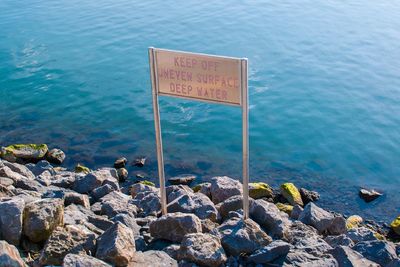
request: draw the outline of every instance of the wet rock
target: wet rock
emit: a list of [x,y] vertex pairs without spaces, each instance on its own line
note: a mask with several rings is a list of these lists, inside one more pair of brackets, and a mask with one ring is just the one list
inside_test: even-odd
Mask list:
[[354,242],[348,237],[344,234],[340,234],[342,235],[332,236],[328,236],[323,239],[328,243],[328,244],[334,248],[338,246],[348,246],[350,247],[354,245]]
[[55,148],[51,150],[46,154],[46,160],[50,162],[50,163],[57,164],[62,164],[65,159],[66,156],[64,152],[60,149]]
[[145,165],[146,159],[145,157],[141,157],[143,158],[139,158],[135,159],[134,163],[132,164],[135,166],[139,167],[143,167]]
[[132,261],[132,266],[139,267],[148,267],[150,261],[152,267],[178,267],[178,265],[177,261],[172,258],[166,253],[163,251],[148,250],[150,251],[143,252],[139,252],[135,253],[134,258]]
[[300,215],[303,211],[303,208],[298,205],[295,205],[295,207],[294,205],[291,213],[290,216],[291,219],[298,220],[298,219]]
[[73,254],[69,254],[65,256],[62,266],[65,267],[112,267],[112,266],[100,260],[90,256],[81,254],[79,255]]
[[294,206],[295,205],[303,206],[303,202],[299,191],[296,186],[292,183],[285,183],[281,185],[280,189],[281,193],[286,200],[292,205]]
[[293,209],[293,206],[286,204],[280,203],[276,203],[276,207],[281,211],[289,215],[290,216]]
[[[223,220],[227,219],[229,217],[229,213],[232,211],[234,211],[239,210],[243,208],[243,197],[240,195],[235,195],[225,200],[217,205],[217,208],[219,211]],[[254,200],[250,199],[248,200],[251,202]]]
[[21,198],[2,198],[0,201],[0,237],[5,240],[9,243],[13,245],[18,245],[20,242],[22,232],[23,220],[23,213],[25,205],[25,201]]
[[222,245],[225,251],[230,255],[236,256],[245,253],[251,253],[258,249],[271,243],[272,239],[263,231],[261,229],[257,223],[250,219],[244,220],[240,218],[231,218],[223,223],[221,226],[212,231],[212,233],[218,236],[221,240]]
[[202,193],[211,199],[211,183],[205,182],[207,183],[202,183],[197,185],[192,188],[194,192],[197,192]]
[[265,198],[273,198],[274,196],[274,194],[272,188],[267,184],[262,182],[258,182],[256,183],[249,183],[249,196],[254,199]]
[[397,257],[394,245],[388,242],[379,240],[373,241],[362,241],[357,243],[353,248],[353,249],[361,254],[366,258],[370,260],[380,264],[384,266],[388,264],[397,258]]
[[359,192],[359,196],[367,203],[372,201],[376,199],[380,196],[382,195],[382,194],[378,192],[373,189],[368,190],[370,189],[361,188]]
[[88,193],[95,189],[95,188],[99,187],[107,182],[113,182],[109,184],[114,187],[117,191],[119,189],[118,182],[117,174],[115,169],[105,168],[101,169],[99,169],[88,174],[82,177],[76,179],[73,185],[73,190],[79,193]]
[[218,266],[226,262],[227,258],[224,250],[219,239],[213,235],[200,233],[193,234],[189,234],[184,237],[181,243],[180,254],[180,258],[203,266]]
[[128,160],[124,157],[122,157],[118,158],[117,160],[115,160],[114,164],[114,168],[118,169],[121,168],[125,168],[127,161]]
[[362,222],[363,222],[363,218],[361,216],[355,215],[351,215],[353,216],[349,216],[346,220],[346,227],[348,230],[354,228],[359,227]]
[[268,245],[264,247],[259,249],[249,256],[248,261],[260,264],[269,263],[280,257],[284,256],[288,254],[290,249],[290,245],[286,242],[279,240],[277,240],[272,242]]
[[355,251],[349,247],[345,246],[337,246],[337,247],[330,251],[329,252],[337,261],[340,267],[343,266],[359,266],[361,267],[366,266],[375,267],[379,267],[380,265],[365,258],[359,253]]
[[355,243],[357,243],[363,241],[370,241],[377,240],[376,235],[375,237],[375,232],[368,228],[364,227],[358,227],[349,230],[346,235]]
[[143,183],[136,183],[130,187],[130,191],[132,198],[135,198],[138,193],[151,192],[153,192],[158,193],[158,189],[155,187],[151,185],[147,185]]
[[23,267],[27,266],[22,259],[16,247],[7,243],[6,241],[0,240],[0,267]]
[[125,266],[134,259],[135,251],[136,251],[135,247],[134,236],[132,230],[121,223],[117,222],[100,236],[97,241],[97,246],[96,257],[107,262],[109,262],[117,266]]
[[10,162],[14,162],[18,161],[25,162],[36,162],[44,158],[48,150],[48,148],[46,144],[15,144],[6,147],[2,149],[1,156],[4,159]]
[[64,205],[67,206],[73,204],[80,205],[84,207],[89,209],[90,207],[90,203],[89,198],[87,195],[74,192],[70,191],[71,192],[66,192],[64,196]]
[[39,261],[41,265],[61,265],[63,262],[65,256],[69,253],[79,254],[80,253],[85,253],[93,254],[95,247],[95,241],[96,237],[94,233],[84,229],[84,227],[72,226],[70,225],[65,227],[67,228],[58,227],[53,231],[50,237],[47,241],[42,251],[40,256]]
[[120,168],[117,171],[117,175],[120,183],[121,182],[125,182],[127,180],[128,176],[128,171],[124,168]]
[[319,193],[315,191],[311,191],[304,188],[300,188],[299,192],[300,192],[301,197],[304,204],[305,205],[306,205],[311,202],[314,202],[320,199],[320,197]]
[[390,226],[393,231],[398,235],[400,235],[400,216],[399,216],[391,222]]
[[334,217],[332,214],[317,206],[314,203],[310,202],[310,203],[306,205],[302,213],[300,214],[299,219],[302,222],[308,225],[310,225],[314,227],[318,230],[319,233],[323,233],[327,231],[331,224]]
[[151,235],[155,238],[169,240],[173,242],[181,242],[183,238],[186,234],[193,233],[202,233],[202,227],[200,219],[196,216],[192,214],[186,214],[178,212],[176,213],[171,213],[164,215],[156,220],[150,223],[150,231]]
[[12,170],[12,171],[17,173],[31,180],[33,180],[35,179],[35,175],[24,165],[16,163],[12,163],[5,161],[3,161],[4,166],[6,166]]
[[287,214],[280,212],[278,208],[274,204],[261,199],[252,202],[250,206],[250,216],[253,220],[259,224],[266,230],[268,234],[275,238],[281,238],[285,235],[290,224]]
[[24,210],[23,227],[23,231],[25,235],[33,242],[39,242],[44,241],[48,239],[52,232],[58,225],[62,225],[64,212],[63,200],[59,199],[44,199],[36,201],[27,204]]
[[90,173],[90,169],[87,167],[78,163],[75,168],[74,171],[77,173],[81,173],[86,174]]
[[214,203],[217,204],[235,195],[241,195],[242,193],[242,184],[238,181],[233,179],[226,176],[221,176],[223,177],[213,177],[211,180],[211,186],[210,188],[211,198]]
[[296,266],[317,267],[336,267],[339,265],[338,264],[335,258],[329,254],[325,255],[316,256],[308,253],[301,250],[293,250],[295,251],[290,251],[286,257],[284,266]]
[[334,217],[334,218],[331,222],[330,226],[328,228],[328,233],[332,235],[338,235],[343,234],[347,232],[346,221],[342,216],[336,216],[338,217]]
[[54,170],[53,166],[47,161],[46,160],[42,160],[35,164],[28,164],[24,166],[28,167],[31,172],[36,176],[40,175],[41,174],[46,171],[50,172],[51,175],[55,175],[56,173]]
[[181,175],[169,178],[168,180],[170,184],[175,185],[189,185],[196,179],[196,175],[186,174],[182,174],[184,175]]

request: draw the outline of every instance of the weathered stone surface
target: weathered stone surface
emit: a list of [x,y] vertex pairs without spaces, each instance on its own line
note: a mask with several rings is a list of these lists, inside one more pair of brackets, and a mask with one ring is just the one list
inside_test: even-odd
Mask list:
[[348,230],[357,227],[359,227],[362,222],[363,222],[363,218],[361,216],[357,215],[351,215],[353,216],[349,216],[346,220],[346,227]]
[[332,235],[338,235],[343,234],[347,232],[346,221],[342,216],[336,216],[338,217],[334,217],[329,227],[328,228],[328,233]]
[[224,249],[228,254],[236,256],[245,253],[251,253],[263,246],[267,245],[273,240],[262,230],[257,223],[250,219],[244,220],[240,218],[231,218],[223,223],[221,226],[220,226],[211,232],[221,238],[220,239]]
[[46,160],[42,160],[35,164],[26,164],[25,166],[29,168],[34,175],[37,176],[41,174],[45,171],[49,171],[53,176],[56,172],[54,170],[53,166],[47,161]]
[[46,188],[41,184],[38,181],[25,179],[22,179],[15,182],[15,186],[16,188],[20,188],[24,190],[33,191],[41,193],[45,192]]
[[136,183],[130,187],[130,191],[132,198],[135,198],[137,194],[147,192],[152,192],[157,193],[158,191],[158,189],[156,187],[148,185],[141,183]]
[[95,247],[95,241],[96,237],[95,234],[87,230],[83,227],[69,225],[65,227],[67,228],[58,227],[54,230],[50,237],[47,241],[42,251],[40,256],[39,261],[41,265],[61,265],[63,262],[65,256],[69,253],[79,254],[80,253],[86,253],[93,254]]
[[94,189],[90,194],[94,199],[96,201],[97,201],[104,196],[115,190],[111,185],[107,184],[106,184],[104,185],[103,185]]
[[291,219],[298,220],[298,219],[300,215],[303,211],[303,208],[298,205],[295,205],[295,207],[294,205],[291,213],[290,216]]
[[16,163],[12,163],[7,161],[3,161],[4,166],[5,166],[9,167],[12,171],[17,173],[27,178],[32,180],[35,179],[35,175],[24,165]]
[[221,202],[235,195],[241,195],[242,193],[242,184],[238,181],[226,176],[221,176],[223,177],[213,177],[211,180],[211,185],[210,189],[211,197],[212,201],[216,204]]
[[166,253],[163,251],[148,250],[150,251],[143,252],[139,252],[135,253],[134,257],[131,264],[128,266],[137,267],[148,267],[150,262],[152,267],[178,267],[178,265],[177,261],[172,258]]
[[380,196],[382,195],[382,194],[373,189],[369,189],[361,188],[359,192],[359,196],[366,202],[370,202],[376,199]]
[[280,211],[285,213],[289,216],[290,216],[293,209],[293,206],[288,204],[280,203],[276,203],[276,206]]
[[378,240],[373,241],[362,241],[357,243],[353,248],[353,249],[361,254],[366,258],[370,260],[380,264],[384,266],[388,264],[397,258],[397,253],[396,255],[395,247],[391,243],[384,241]]
[[59,172],[52,176],[50,182],[52,185],[64,188],[71,188],[76,179],[76,177],[80,177],[79,174],[77,174],[73,172],[65,171],[61,171],[63,172]]
[[354,245],[354,242],[348,237],[344,234],[340,234],[342,235],[332,236],[328,236],[323,239],[328,243],[328,244],[334,248],[338,246],[348,246],[350,247]]
[[203,266],[218,266],[224,263],[227,259],[225,252],[223,248],[219,239],[215,236],[209,234],[197,233],[195,234],[189,234],[184,237],[181,243],[180,254],[180,258],[188,261],[196,263]]
[[189,185],[196,179],[196,175],[187,174],[183,174],[181,175],[169,178],[168,181],[170,184],[175,185]]
[[318,192],[314,191],[311,191],[304,188],[300,188],[299,192],[300,192],[301,197],[304,204],[305,205],[306,205],[311,202],[315,202],[315,201],[319,200],[320,196]]
[[133,234],[134,234],[135,238],[140,235],[140,231],[141,227],[137,224],[135,218],[132,216],[126,213],[117,214],[117,215],[111,219],[114,222],[119,222],[123,224],[131,229]]
[[186,214],[178,212],[176,213],[170,213],[165,215],[150,223],[150,231],[151,235],[155,238],[165,239],[174,242],[181,242],[183,238],[186,234],[193,233],[202,233],[202,227],[200,219],[196,216],[192,214]]
[[334,217],[332,214],[317,206],[314,203],[310,202],[310,203],[306,205],[302,213],[300,214],[299,219],[302,222],[308,225],[310,225],[314,227],[318,230],[319,233],[323,233],[328,230],[331,224]]
[[90,256],[81,254],[80,255],[74,254],[69,254],[65,256],[62,266],[65,267],[113,267],[105,262]]
[[75,225],[79,224],[84,226],[91,231],[97,234],[102,234],[106,230],[113,225],[113,222],[104,216],[100,216],[95,214],[90,210],[83,207],[83,206],[72,204],[65,208],[64,215],[64,221],[65,225]]
[[6,187],[12,186],[14,183],[15,182],[11,179],[6,177],[0,177],[0,185]]
[[21,198],[2,198],[0,201],[0,237],[5,240],[9,243],[13,245],[17,245],[19,244],[22,232],[23,220],[23,213],[25,205],[25,201]]
[[120,213],[127,213],[133,216],[137,214],[137,208],[134,204],[130,203],[130,197],[120,192],[114,191],[113,191],[108,194],[100,199],[101,205],[101,215],[106,215],[110,218],[111,218]]
[[396,234],[400,235],[400,216],[397,217],[397,218],[392,221],[390,225],[392,229]]
[[376,235],[375,237],[375,232],[368,228],[364,227],[358,227],[349,230],[346,235],[354,242],[357,243],[361,241],[370,241],[377,240]]
[[66,192],[64,196],[64,205],[67,206],[73,204],[80,205],[84,207],[89,209],[90,207],[90,203],[89,198],[86,194],[82,194],[70,191],[71,192]]
[[76,179],[73,185],[73,190],[79,193],[88,193],[104,184],[109,184],[117,190],[119,189],[118,182],[118,178],[117,173],[115,169],[107,168],[103,168],[95,171],[91,172],[84,176]]
[[41,160],[46,154],[48,150],[48,148],[46,144],[16,144],[5,147],[2,151],[1,156],[1,157],[11,162],[14,162],[18,160],[22,160],[24,162],[31,162],[31,161],[35,162]]
[[303,206],[303,202],[299,191],[296,186],[292,183],[285,183],[281,185],[280,188],[281,193],[286,200],[292,205],[294,206],[295,205]]
[[[236,195],[234,196],[233,196],[216,205],[217,208],[220,213],[223,220],[227,219],[229,217],[229,213],[232,211],[236,211],[242,209],[243,207],[243,197],[240,195]],[[251,204],[252,203],[253,199],[250,198],[249,200]]]
[[170,257],[176,260],[179,260],[180,252],[180,245],[172,244],[164,248],[163,249],[162,251],[166,252]]
[[117,174],[119,182],[125,182],[127,179],[129,174],[127,170],[124,168],[120,168],[117,170]]
[[203,219],[205,220],[201,220],[202,228],[202,232],[204,233],[208,233],[215,229],[215,228],[219,226],[218,223],[212,221],[208,219]]
[[202,183],[197,185],[192,188],[194,192],[198,192],[202,193],[211,199],[211,183],[207,182],[206,183]]
[[135,205],[139,208],[140,212],[140,214],[144,216],[155,215],[161,211],[161,202],[159,194],[159,192],[149,191],[144,191],[146,192],[141,192],[135,195],[135,198],[131,200],[131,203]]
[[21,180],[29,180],[26,177],[16,172],[15,172],[8,167],[4,165],[1,167],[0,168],[0,176],[12,179],[14,183]]
[[259,182],[255,183],[249,183],[249,196],[254,199],[265,198],[273,198],[274,196],[273,189],[267,184],[262,182]]
[[55,149],[51,149],[46,155],[46,160],[50,162],[50,163],[57,164],[62,164],[65,159],[66,156],[64,152],[60,149],[54,148]]
[[7,243],[6,241],[0,240],[0,267],[25,267],[26,265],[22,259],[16,247]]
[[33,242],[39,242],[44,241],[48,239],[52,232],[58,225],[62,225],[64,212],[63,200],[59,199],[44,199],[36,201],[27,204],[24,210],[23,227],[23,231],[26,236]]
[[337,267],[338,265],[337,261],[330,255],[329,254],[317,256],[307,253],[301,250],[293,250],[295,251],[290,251],[286,257],[285,261],[286,262],[282,265],[286,267],[293,266],[316,267]]
[[275,238],[281,238],[286,235],[287,230],[290,225],[287,214],[280,212],[278,208],[274,204],[261,199],[252,202],[250,206],[250,216],[253,220],[259,224],[266,230],[268,234]]
[[132,230],[123,224],[119,222],[117,222],[100,236],[97,241],[97,246],[96,257],[107,262],[109,262],[117,266],[125,266],[134,259],[135,251],[136,251],[135,247],[134,236]]
[[379,267],[380,265],[365,258],[359,253],[355,251],[349,247],[345,246],[337,246],[337,247],[329,251],[337,261],[340,267],[355,266],[362,267],[366,266],[371,267]]
[[261,264],[265,263],[269,263],[280,257],[288,254],[290,249],[290,245],[286,242],[279,240],[277,240],[264,247],[259,249],[249,256],[248,261]]
[[174,201],[176,199],[182,196],[187,195],[192,195],[194,192],[191,188],[185,185],[173,185],[166,187],[167,202],[170,203]]
[[117,159],[116,159],[114,163],[114,168],[118,169],[121,168],[125,168],[126,162],[127,164],[127,159],[125,157],[121,157]]

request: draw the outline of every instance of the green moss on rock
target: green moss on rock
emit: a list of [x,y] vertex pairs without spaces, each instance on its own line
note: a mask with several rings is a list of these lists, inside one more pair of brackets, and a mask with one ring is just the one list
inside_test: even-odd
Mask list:
[[357,215],[353,215],[349,217],[348,217],[346,221],[346,228],[349,230],[357,227],[363,222],[363,218],[361,216]]
[[273,196],[273,191],[271,187],[268,184],[260,182],[255,182],[257,183],[249,183],[249,196],[254,199],[257,199],[265,197],[268,198],[272,198]]
[[296,186],[292,183],[285,183],[281,185],[280,190],[282,194],[290,204],[294,206],[295,205],[303,206],[303,203],[300,192],[299,191]]
[[6,160],[13,162],[14,162],[18,159],[20,159],[28,161],[37,161],[43,159],[48,151],[48,148],[46,144],[14,144],[9,146],[1,148],[1,157]]
[[400,235],[400,216],[397,217],[397,218],[392,221],[390,225],[392,229],[396,234]]
[[276,203],[277,208],[281,211],[286,213],[290,216],[293,209],[293,206],[291,205],[280,203]]
[[75,172],[78,173],[83,173],[88,174],[90,171],[91,170],[87,167],[78,163],[75,168]]
[[200,184],[193,186],[192,189],[194,192],[197,192],[201,189],[202,185]]
[[143,180],[145,181],[140,181],[139,183],[146,185],[155,187],[155,184],[154,183],[147,180]]

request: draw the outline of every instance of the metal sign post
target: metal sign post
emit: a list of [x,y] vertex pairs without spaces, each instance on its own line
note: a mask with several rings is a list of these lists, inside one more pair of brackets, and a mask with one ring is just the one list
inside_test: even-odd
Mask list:
[[243,207],[245,220],[249,217],[249,192],[248,188],[249,178],[248,107],[248,61],[244,57],[243,59],[202,54],[153,48],[149,48],[149,57],[152,88],[154,117],[157,149],[158,169],[161,197],[161,207],[163,216],[167,213],[167,204],[161,130],[160,117],[158,96],[163,95],[221,104],[238,106],[242,107],[243,169]]

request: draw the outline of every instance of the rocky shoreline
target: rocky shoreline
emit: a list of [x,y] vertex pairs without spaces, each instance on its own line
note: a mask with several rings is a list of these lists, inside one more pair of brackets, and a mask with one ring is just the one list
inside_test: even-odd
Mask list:
[[[73,171],[56,166],[65,160],[65,154],[59,149],[49,149],[45,144],[29,144],[3,147],[0,154],[0,266],[220,266],[400,266],[400,216],[394,219],[390,226],[381,225],[354,215],[347,217],[334,212],[327,211],[317,206],[318,193],[302,188],[298,189],[293,183],[283,183],[279,189],[275,189],[264,183],[250,183],[250,219],[243,220],[242,201],[242,185],[239,181],[226,177],[215,177],[198,184],[194,175],[186,175],[172,178],[167,189],[168,215],[161,216],[160,191],[151,182],[143,181],[128,186],[123,183],[129,176],[125,168],[126,158],[117,159],[113,169],[109,167],[91,170],[79,164]],[[378,197],[377,192],[364,192],[369,198]],[[137,160],[135,164],[144,166],[145,158]]]

